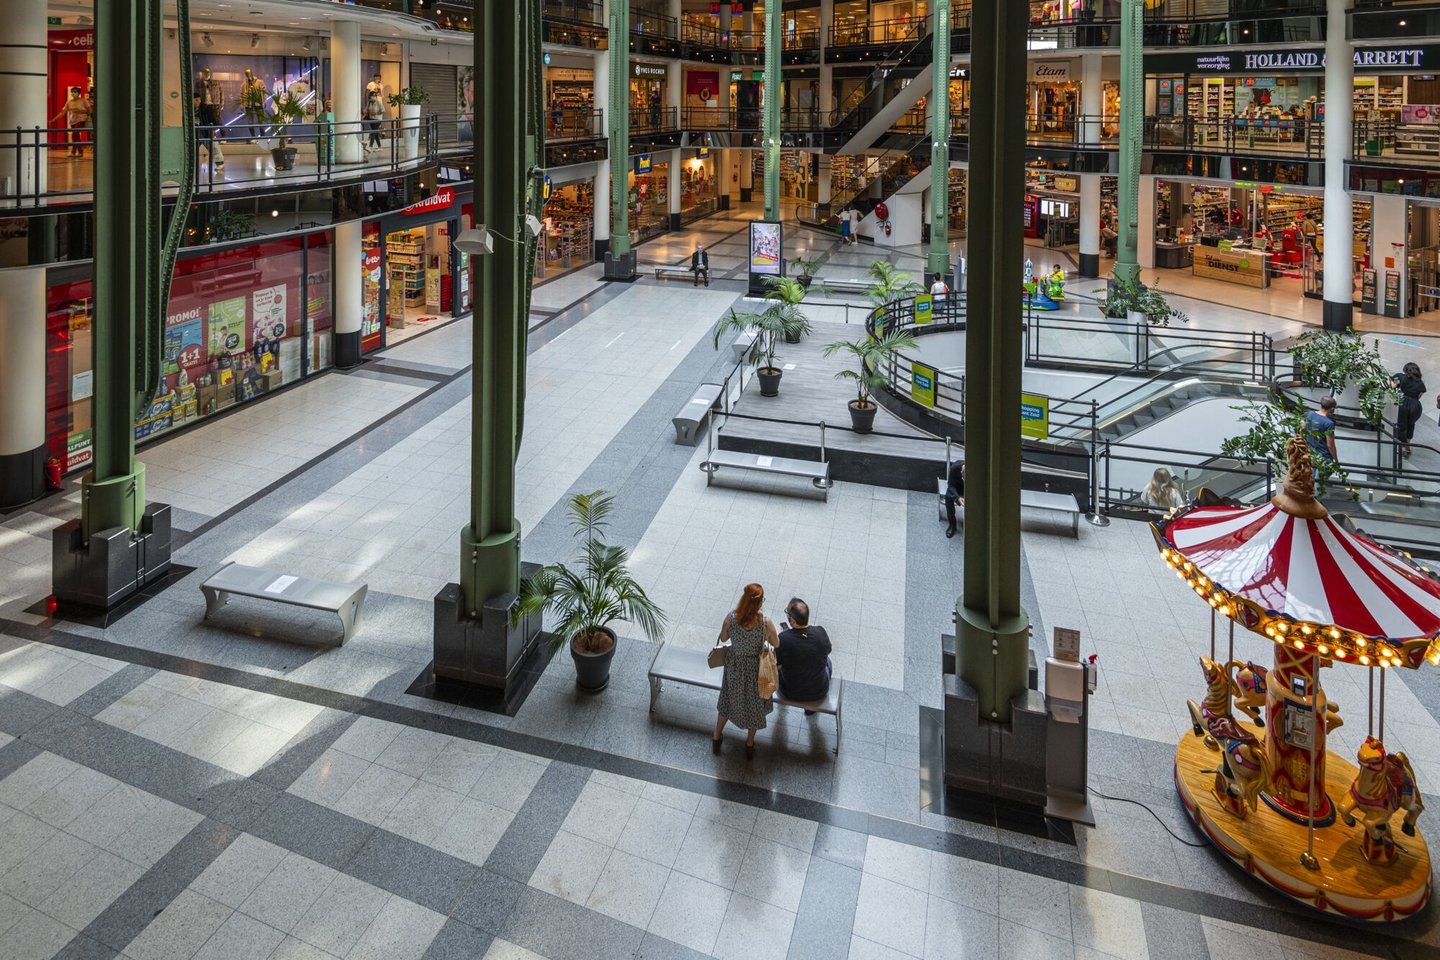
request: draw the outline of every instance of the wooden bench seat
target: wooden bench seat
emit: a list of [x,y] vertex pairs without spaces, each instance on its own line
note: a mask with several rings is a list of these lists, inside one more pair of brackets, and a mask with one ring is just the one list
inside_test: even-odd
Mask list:
[[[648,672],[651,693],[650,710],[654,712],[656,700],[665,681],[715,690],[720,690],[723,668],[712,668],[707,664],[708,652],[681,648],[665,642],[655,654]],[[781,696],[778,690],[770,699],[777,704],[834,716],[836,723],[836,741],[834,752],[838,753],[842,731],[843,681],[837,677],[832,677],[826,698],[816,701],[793,701]]]

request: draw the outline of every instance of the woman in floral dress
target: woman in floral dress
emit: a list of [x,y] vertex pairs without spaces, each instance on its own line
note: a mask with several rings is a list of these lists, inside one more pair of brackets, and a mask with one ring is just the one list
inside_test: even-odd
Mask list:
[[712,741],[712,749],[717,755],[720,751],[723,731],[727,720],[747,730],[746,757],[753,757],[756,731],[765,727],[773,705],[769,698],[760,698],[757,688],[760,653],[767,640],[772,646],[778,643],[775,626],[763,613],[764,590],[759,584],[751,583],[746,586],[734,611],[727,614],[721,628],[718,644],[729,642],[717,707],[717,720]]

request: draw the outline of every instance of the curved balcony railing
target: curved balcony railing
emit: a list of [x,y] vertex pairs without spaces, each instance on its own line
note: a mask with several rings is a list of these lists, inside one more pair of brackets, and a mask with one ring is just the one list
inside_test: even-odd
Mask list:
[[[308,121],[279,127],[263,123],[197,127],[196,195],[302,186],[307,184],[383,178],[435,163],[441,143],[442,118],[436,115],[411,119],[341,122]],[[0,131],[0,208],[28,208],[92,201],[94,189],[94,131],[89,128],[13,128]],[[449,125],[456,139],[469,137],[469,131],[453,121]],[[295,153],[289,157],[276,153],[282,145]]]

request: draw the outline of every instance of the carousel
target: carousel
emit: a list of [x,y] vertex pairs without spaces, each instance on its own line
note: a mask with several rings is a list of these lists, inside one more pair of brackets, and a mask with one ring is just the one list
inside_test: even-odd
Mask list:
[[[1194,731],[1177,746],[1174,781],[1193,821],[1227,858],[1277,891],[1321,911],[1363,921],[1389,922],[1404,919],[1424,907],[1431,893],[1431,867],[1427,844],[1415,824],[1424,804],[1406,755],[1385,749],[1385,677],[1390,670],[1440,663],[1440,579],[1410,558],[1379,545],[1329,513],[1314,495],[1313,468],[1305,441],[1298,435],[1288,443],[1289,472],[1281,493],[1261,507],[1220,499],[1207,491],[1152,526],[1162,557],[1213,611],[1209,655],[1199,657],[1206,687],[1204,699],[1188,705]],[[1368,670],[1367,734],[1353,763],[1326,753],[1326,736],[1343,723],[1339,706],[1326,698],[1320,673],[1330,668]],[[1235,625],[1273,641],[1274,660],[1269,667],[1234,658]],[[1217,656],[1216,621],[1221,616],[1229,621],[1229,654]]]

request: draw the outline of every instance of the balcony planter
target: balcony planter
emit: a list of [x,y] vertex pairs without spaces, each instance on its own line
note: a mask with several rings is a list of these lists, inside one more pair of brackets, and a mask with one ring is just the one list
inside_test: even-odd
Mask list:
[[878,408],[874,401],[865,401],[853,400],[847,403],[853,430],[858,433],[871,433]]
[[784,371],[777,367],[761,367],[756,371],[760,384],[760,396],[765,397],[774,397],[778,396],[780,382]]
[[423,88],[417,84],[402,89],[388,98],[391,105],[398,108],[399,126],[402,136],[404,158],[408,160],[416,159],[419,155],[418,144],[421,111],[424,104],[429,102],[429,96]]

